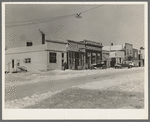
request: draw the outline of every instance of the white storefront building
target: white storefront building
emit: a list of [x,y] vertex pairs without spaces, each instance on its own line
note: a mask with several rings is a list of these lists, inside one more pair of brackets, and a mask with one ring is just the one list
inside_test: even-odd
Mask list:
[[49,70],[58,69],[62,69],[62,64],[67,61],[66,50],[67,43],[58,41],[46,40],[44,43],[44,44],[32,46],[20,47],[7,49],[5,52],[5,71],[10,72],[20,70],[19,68],[23,68],[27,70],[27,71],[36,70],[45,70],[45,71]]

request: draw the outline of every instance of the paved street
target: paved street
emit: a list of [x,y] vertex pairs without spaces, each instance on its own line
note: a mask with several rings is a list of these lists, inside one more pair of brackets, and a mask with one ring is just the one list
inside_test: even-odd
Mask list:
[[[73,88],[76,92],[76,89],[80,89],[78,91],[82,91],[81,88],[82,89],[105,90],[109,88],[112,90],[121,90],[125,92],[134,92],[139,93],[140,99],[140,100],[143,99],[143,95],[144,90],[143,85],[144,81],[144,77],[143,72],[144,74],[144,68],[139,67],[141,68],[123,69],[115,69],[97,70],[93,70],[94,74],[90,75],[81,76],[70,78],[54,80],[50,80],[45,82],[37,82],[30,84],[16,85],[12,86],[7,86],[5,91],[5,95],[6,107],[9,108],[18,108],[22,107],[33,106],[38,103],[42,102],[44,99],[48,99],[49,98],[53,95],[54,96],[66,90],[70,91],[70,88]],[[78,73],[84,72],[84,71],[76,71],[76,75]],[[37,106],[37,108],[41,108],[41,104]],[[24,101],[28,101],[27,103],[21,103]],[[129,87],[135,87],[131,90],[132,88]],[[88,73],[88,71],[85,71],[86,72]],[[54,107],[55,109],[55,106],[51,106]],[[136,85],[137,88],[135,88]],[[144,104],[143,101],[142,104]]]

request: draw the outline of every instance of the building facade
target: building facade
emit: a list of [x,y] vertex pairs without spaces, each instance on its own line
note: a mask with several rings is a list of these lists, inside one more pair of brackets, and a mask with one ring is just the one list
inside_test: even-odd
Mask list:
[[68,41],[67,52],[67,63],[68,69],[84,69],[86,65],[85,63],[86,59],[85,46],[85,44],[81,42],[70,40],[66,40]]
[[5,71],[10,72],[16,71],[20,70],[21,67],[25,67],[26,70],[27,68],[27,71],[36,70],[45,70],[62,69],[62,63],[67,60],[66,51],[66,47],[67,43],[63,42],[48,40],[45,41],[45,42],[40,45],[33,46],[29,46],[23,47],[13,48],[6,50],[5,55]]
[[134,66],[137,66],[135,67],[139,66],[139,62],[138,49],[134,49],[133,47],[133,57],[132,59]]
[[139,66],[144,66],[145,65],[144,61],[145,63],[145,52],[144,48],[141,47],[139,51]]
[[110,52],[105,50],[102,50],[102,60],[107,67],[108,67],[112,66],[110,64],[111,60],[110,56]]
[[114,67],[115,65],[115,63],[122,63],[124,61],[125,57],[125,52],[124,45],[112,45],[110,46],[105,46],[104,45],[103,50],[110,52],[109,53],[110,67]]
[[90,69],[92,66],[92,65],[99,64],[101,63],[102,59],[102,46],[103,48],[102,43],[92,41],[88,40],[83,40],[85,41],[80,41],[85,44],[85,49],[86,55],[85,56],[86,60],[85,64],[86,62],[86,68]]

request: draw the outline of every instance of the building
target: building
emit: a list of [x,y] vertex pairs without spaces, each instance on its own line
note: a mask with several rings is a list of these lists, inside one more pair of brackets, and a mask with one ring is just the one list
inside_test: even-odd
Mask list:
[[86,66],[86,62],[85,64],[86,60],[85,45],[84,43],[76,41],[70,40],[66,40],[68,41],[67,52],[67,63],[68,69],[84,69]]
[[109,51],[110,53],[110,63],[111,67],[114,67],[115,63],[122,63],[126,61],[134,61],[136,67],[137,65],[138,67],[137,63],[138,65],[138,60],[137,51],[139,50],[133,49],[133,45],[128,43],[124,43],[126,44],[118,45],[113,45],[113,44],[109,46],[105,46],[104,45],[103,50]]
[[48,40],[44,40],[43,36],[42,43],[41,45],[32,46],[32,44],[29,45],[29,42],[26,47],[22,47],[7,49],[5,53],[5,71],[9,72],[16,71],[21,69],[21,67],[25,67],[28,71],[35,70],[49,70],[58,69],[62,69],[62,64],[67,61],[67,57],[66,50],[67,43],[58,41]]
[[139,66],[144,66],[145,65],[144,60],[145,62],[145,51],[143,47],[141,47],[139,51]]
[[105,50],[102,50],[102,60],[107,67],[110,67],[110,60],[111,62],[110,58],[111,60],[110,56],[110,52]]
[[115,65],[115,63],[122,63],[124,61],[125,57],[125,52],[124,45],[112,45],[110,46],[104,46],[103,49],[104,50],[109,52],[109,58],[110,64],[108,64],[112,67],[116,66]]
[[134,66],[137,66],[135,67],[139,66],[139,62],[138,49],[134,49],[133,47],[133,57],[132,59]]
[[133,45],[128,43],[126,43],[122,46],[124,46],[125,54],[125,60],[128,61],[132,61],[133,59],[132,60],[133,56]]
[[5,53],[6,60],[5,61],[5,71],[9,72],[22,70],[26,69],[27,71],[36,70],[47,70],[62,69],[64,68],[64,64],[67,64],[67,69],[84,69],[91,68],[93,64],[97,64],[101,63],[102,59],[102,43],[87,40],[81,41],[66,40],[68,41],[66,42],[51,40],[45,40],[45,35],[41,30],[40,32],[42,36],[42,40],[41,45],[39,45],[33,46],[33,42],[28,42],[26,43],[26,47],[22,47],[7,49]]
[[86,55],[85,56],[86,60],[85,64],[86,62],[86,68],[90,69],[91,68],[93,64],[100,64],[102,60],[102,46],[103,48],[102,43],[92,41],[88,40],[82,40],[84,41],[80,41],[85,44],[85,51]]

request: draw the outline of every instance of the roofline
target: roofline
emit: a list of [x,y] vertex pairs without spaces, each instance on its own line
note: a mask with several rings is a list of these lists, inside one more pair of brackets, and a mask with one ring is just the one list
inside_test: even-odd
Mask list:
[[46,42],[50,42],[63,44],[69,44],[66,42],[59,41],[53,40],[45,40]]
[[85,45],[84,43],[72,40],[67,40],[68,42],[72,42],[80,44]]
[[86,44],[84,45],[90,46],[101,47],[102,49],[103,46],[91,44]]
[[[103,47],[102,43],[94,41],[86,40],[82,40],[84,41],[79,41],[85,43],[85,45],[90,45],[98,47]],[[91,44],[90,44],[86,42],[91,42],[92,43],[92,42],[96,44]],[[99,45],[96,45],[97,44]]]
[[127,44],[134,46],[133,45],[133,44],[128,43],[124,43]]

